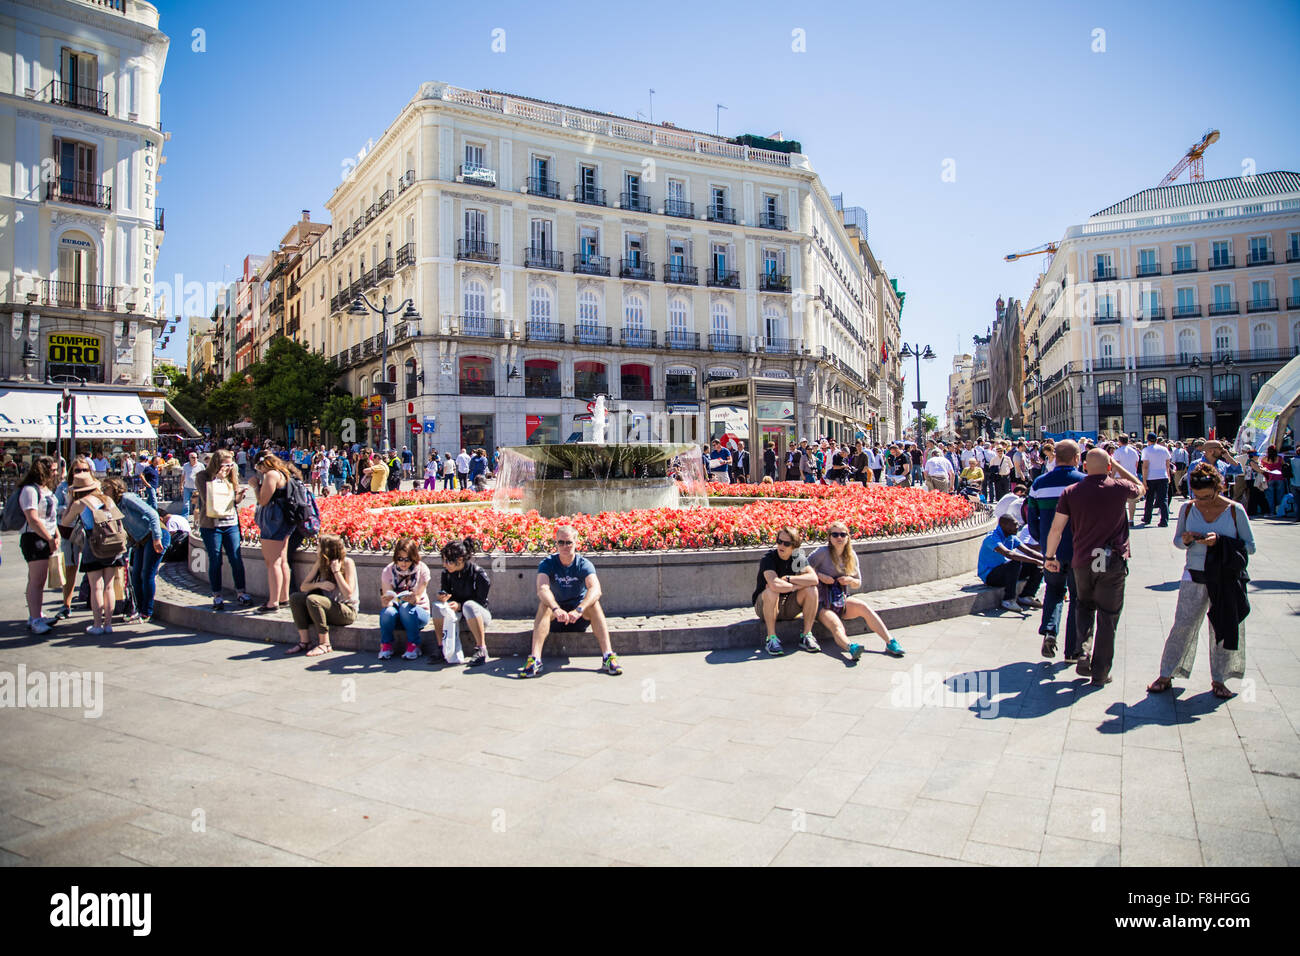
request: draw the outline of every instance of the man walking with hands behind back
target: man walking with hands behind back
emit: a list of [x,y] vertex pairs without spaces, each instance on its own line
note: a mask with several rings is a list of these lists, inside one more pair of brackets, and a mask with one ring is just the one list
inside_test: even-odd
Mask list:
[[[1129,546],[1128,506],[1144,493],[1139,479],[1102,449],[1095,448],[1086,453],[1085,479],[1064,489],[1059,496],[1044,555],[1046,571],[1059,574],[1058,550],[1067,521],[1073,536],[1073,554],[1069,565],[1073,569],[1079,602],[1076,617],[1081,654],[1077,666],[1077,674],[1090,677],[1094,687],[1110,683],[1116,630],[1123,605]],[[1092,645],[1091,660],[1085,650]]]

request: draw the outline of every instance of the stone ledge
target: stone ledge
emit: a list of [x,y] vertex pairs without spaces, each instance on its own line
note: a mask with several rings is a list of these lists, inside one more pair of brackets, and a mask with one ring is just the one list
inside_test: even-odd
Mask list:
[[[754,615],[752,605],[725,609],[692,611],[660,615],[631,615],[608,618],[612,642],[618,654],[641,654],[760,647],[764,637],[762,624]],[[229,610],[213,611],[206,587],[198,586],[181,564],[169,564],[159,572],[154,617],[169,624],[191,630],[269,643],[297,643],[297,633],[287,608],[268,615],[255,615],[251,609],[228,603]],[[973,572],[927,583],[872,593],[870,602],[887,626],[894,629],[976,613],[996,607],[1001,597],[998,590],[985,587]],[[526,655],[530,649],[532,618],[497,617],[488,632],[488,647],[493,657]],[[379,648],[378,614],[361,613],[353,626],[331,628],[331,645],[340,650],[377,652]],[[591,631],[579,634],[554,634],[548,641],[548,654],[579,656],[600,653]],[[778,633],[787,643],[798,638],[800,621],[778,623]],[[858,618],[846,624],[850,635],[868,632],[864,621]],[[814,630],[821,641],[831,640],[819,624]],[[433,639],[431,626],[421,634],[427,642]]]

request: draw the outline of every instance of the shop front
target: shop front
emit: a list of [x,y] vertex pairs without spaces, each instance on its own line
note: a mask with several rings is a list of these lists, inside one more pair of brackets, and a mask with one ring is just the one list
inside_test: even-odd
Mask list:
[[124,452],[130,454],[156,446],[157,434],[137,394],[128,392],[102,393],[70,389],[65,404],[63,387],[51,386],[25,389],[0,388],[0,438],[4,452],[3,472],[13,473],[28,466],[36,456],[59,454],[66,459],[73,452],[81,454],[113,456]]
[[782,464],[786,451],[797,442],[797,403],[794,380],[771,378],[733,378],[708,384],[710,438],[729,436],[743,442],[750,453],[750,481],[761,481],[764,442],[772,441],[778,462],[778,481],[783,475]]

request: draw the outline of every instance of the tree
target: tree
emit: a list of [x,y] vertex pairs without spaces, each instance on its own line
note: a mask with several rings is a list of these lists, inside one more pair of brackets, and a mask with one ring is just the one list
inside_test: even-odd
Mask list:
[[268,426],[285,424],[292,421],[307,425],[319,419],[326,399],[340,372],[334,363],[288,338],[280,337],[273,342],[261,361],[248,370],[252,380],[252,411],[254,419]]
[[[934,414],[926,412],[921,415],[921,423],[923,431],[928,434],[935,432],[938,428],[938,419]],[[915,429],[917,425],[917,419],[914,417],[911,422],[911,427]]]
[[211,391],[207,398],[207,414],[214,426],[233,424],[251,412],[253,396],[252,388],[243,376],[236,376],[225,381]]
[[173,379],[168,398],[177,411],[193,424],[200,428],[205,424],[211,424],[211,412],[208,406],[208,396],[215,389],[212,384],[192,380],[184,373],[180,373],[177,378]]
[[331,396],[324,402],[319,418],[322,431],[329,435],[340,436],[346,441],[344,434],[347,420],[353,421],[353,434],[363,415],[361,399],[348,394],[336,394]]

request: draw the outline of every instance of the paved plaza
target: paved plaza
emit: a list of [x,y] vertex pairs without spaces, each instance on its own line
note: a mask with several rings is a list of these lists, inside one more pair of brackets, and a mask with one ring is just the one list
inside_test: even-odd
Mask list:
[[1146,696],[1172,619],[1182,559],[1167,529],[1137,529],[1112,685],[1091,689],[1064,664],[1039,659],[1038,617],[998,612],[899,629],[905,659],[887,658],[876,640],[856,668],[827,654],[769,658],[741,650],[625,657],[623,677],[601,675],[596,658],[547,658],[547,672],[537,681],[514,680],[517,657],[473,671],[343,652],[318,660],[282,656],[285,648],[151,626],[119,629],[112,644],[85,635],[86,612],[42,638],[23,630],[23,567],[15,535],[4,535],[0,591],[11,620],[0,626],[0,673],[78,671],[102,676],[102,715],[87,718],[84,707],[0,708],[0,862],[19,865],[405,864],[1300,865],[1300,526],[1260,519],[1247,630],[1247,680],[1230,683],[1240,696],[1225,703],[1210,695],[1205,634],[1193,677],[1163,696]]

